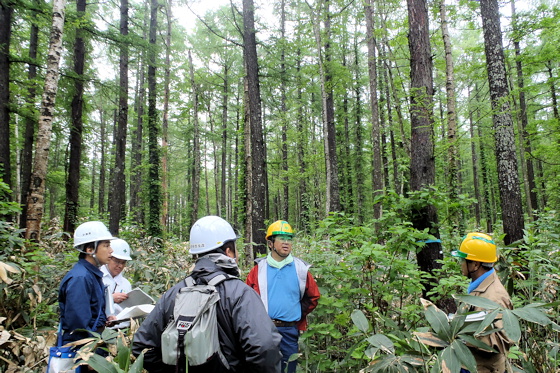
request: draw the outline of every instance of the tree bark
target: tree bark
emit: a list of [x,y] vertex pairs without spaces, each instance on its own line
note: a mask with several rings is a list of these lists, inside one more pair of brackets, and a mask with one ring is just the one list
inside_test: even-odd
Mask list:
[[[25,120],[24,144],[21,154],[21,199],[22,211],[20,217],[20,228],[25,229],[26,225],[27,207],[27,200],[29,192],[33,159],[33,147],[35,139],[35,131],[38,117],[29,115]],[[36,111],[31,108],[35,108],[36,94],[36,84],[34,81],[37,75],[37,67],[36,63],[38,43],[39,28],[36,23],[32,23],[30,31],[29,57],[31,61],[28,68],[28,81],[29,86],[28,93],[26,97],[26,102],[30,111],[36,115]]]
[[286,13],[285,8],[286,4],[286,0],[281,0],[281,21],[280,25],[281,29],[281,48],[280,71],[280,108],[282,128],[281,135],[281,158],[283,175],[282,176],[282,202],[281,200],[282,211],[278,218],[289,220],[289,191],[288,168],[288,155],[287,132],[288,113],[286,101],[287,101],[286,93],[287,89],[286,85],[287,77],[285,57],[286,39],[285,35]]
[[39,241],[41,233],[41,222],[44,212],[45,179],[47,171],[50,142],[55,101],[58,86],[59,68],[59,63],[62,52],[62,40],[65,12],[64,14],[65,0],[55,0],[53,3],[53,19],[49,42],[49,50],[47,58],[47,67],[45,79],[45,84],[43,92],[38,127],[36,148],[31,179],[30,191],[27,202],[27,210],[28,214],[26,219],[27,223],[26,227],[25,238],[35,241]]
[[[444,0],[440,0],[440,11],[441,29],[445,54],[445,65],[447,109],[447,134],[448,160],[446,163],[448,167],[447,180],[448,194],[451,201],[456,201],[459,194],[459,159],[457,145],[457,123],[455,85],[452,49],[448,27],[447,12]],[[450,211],[453,226],[452,228],[457,231],[461,221],[461,212],[455,208]]]
[[[429,189],[435,182],[435,167],[433,143],[433,96],[432,57],[429,39],[429,25],[428,10],[426,0],[407,0],[409,24],[409,40],[411,75],[411,146],[410,187],[413,192]],[[413,208],[411,216],[413,227],[420,231],[427,229],[430,234],[439,239],[437,212],[435,206],[418,200]],[[443,259],[441,244],[438,239],[431,242],[426,242],[417,255],[417,261],[421,270],[434,275],[434,270],[441,268],[439,260]],[[429,280],[424,282],[423,296],[429,299],[429,293],[435,284]]]
[[[479,227],[481,222],[481,206],[483,206],[483,202],[481,198],[480,187],[479,171],[478,160],[476,149],[473,115],[472,111],[469,108],[469,132],[471,139],[471,154],[473,177],[473,186],[475,197],[476,203],[474,204],[475,214],[475,218],[476,226]],[[471,90],[469,86],[468,93],[468,102],[471,103]]]
[[556,80],[553,73],[553,62],[549,60],[545,64],[549,78],[547,82],[550,86],[550,98],[552,102],[553,115],[556,120],[560,120],[560,111],[558,107],[558,103],[556,90],[556,86],[555,84]]
[[[483,187],[483,199],[482,210],[486,220],[486,232],[492,232],[493,227],[495,220],[495,211],[493,207],[493,197],[491,181],[489,175],[487,158],[485,146],[483,143],[484,136],[480,125],[477,125],[477,133],[479,145],[479,151],[480,159],[479,163],[481,172],[480,176]],[[476,114],[475,123],[481,123],[482,117],[478,105],[474,113]],[[474,101],[479,103],[480,99],[478,85],[475,84],[475,92]]]
[[99,176],[99,186],[98,207],[98,211],[100,215],[105,214],[106,200],[106,189],[107,159],[106,153],[107,151],[107,126],[105,117],[106,117],[105,111],[103,107],[99,107],[100,123],[100,149],[101,155],[100,159]]
[[[0,5],[0,179],[7,184],[10,189],[13,189],[12,182],[10,140],[11,136],[10,125],[10,111],[9,107],[10,101],[10,91],[9,87],[10,77],[10,61],[9,57],[13,8],[11,2],[1,0]],[[12,216],[2,216],[3,220],[12,221]],[[11,196],[6,196],[6,200],[11,200]]]
[[356,214],[358,224],[362,223],[365,217],[364,208],[364,201],[365,197],[363,180],[365,176],[364,174],[363,161],[364,157],[363,152],[363,137],[362,114],[362,94],[360,80],[360,55],[358,38],[355,38],[354,43],[354,91],[356,103],[355,117],[356,129],[356,148],[354,168],[356,183]]
[[266,158],[263,135],[258,60],[256,46],[256,35],[254,23],[254,5],[253,0],[243,0],[244,42],[244,61],[246,72],[246,101],[247,112],[245,125],[248,129],[249,136],[246,140],[246,148],[247,180],[246,191],[247,195],[246,242],[254,244],[256,253],[263,254],[267,252],[264,232],[266,215],[266,184],[267,174],[265,162]]
[[166,6],[167,28],[165,47],[164,84],[163,114],[162,129],[162,144],[161,148],[162,156],[162,168],[161,172],[162,186],[162,202],[161,225],[166,231],[167,229],[169,209],[168,172],[168,127],[169,109],[170,87],[170,77],[171,61],[170,63],[171,45],[172,19],[172,0],[168,0]]
[[[296,148],[299,171],[302,177],[299,178],[298,189],[298,200],[299,210],[296,214],[296,223],[303,232],[309,232],[310,222],[310,201],[306,175],[307,169],[306,156],[306,148],[307,134],[303,109],[302,98],[303,94],[302,83],[302,73],[301,66],[302,62],[301,49],[299,46],[296,53],[296,78],[297,88],[296,99],[298,104],[296,115],[297,141]],[[297,45],[301,45],[299,35]]]
[[199,183],[201,171],[200,169],[201,157],[199,134],[198,105],[199,107],[198,96],[198,87],[195,80],[194,69],[191,53],[189,49],[188,53],[189,69],[190,78],[192,89],[192,99],[193,111],[192,115],[193,131],[193,172],[191,186],[191,193],[192,198],[191,205],[192,206],[189,226],[192,226],[198,218],[198,209],[200,188]]
[[[331,20],[329,6],[330,0],[323,0],[318,4],[319,10],[316,21],[314,23],[314,31],[317,47],[321,84],[322,106],[322,116],[326,170],[326,200],[325,211],[327,215],[332,212],[336,212],[340,211],[340,196],[338,172],[338,163],[336,147],[336,131],[334,117],[334,100],[332,87],[331,56],[330,38],[331,28]],[[324,14],[324,30],[322,34],[320,29],[321,14]],[[325,40],[321,39],[323,34]]]
[[[80,27],[76,29],[76,36],[74,44],[74,71],[75,75],[74,84],[74,95],[71,104],[71,125],[69,142],[70,146],[70,151],[68,169],[68,173],[66,183],[66,198],[64,224],[63,227],[64,231],[72,234],[76,226],[79,206],[79,189],[81,161],[83,140],[82,138],[83,130],[83,114],[84,72],[86,49],[85,51],[84,29]],[[84,20],[86,9],[86,0],[78,0],[76,4],[78,18]]]
[[150,47],[148,54],[148,109],[148,168],[148,193],[149,205],[148,228],[148,234],[153,237],[161,237],[162,233],[161,218],[161,201],[162,203],[160,172],[161,161],[160,157],[161,151],[158,144],[160,129],[158,125],[157,100],[156,64],[157,34],[157,14],[159,5],[157,0],[151,0],[150,17],[149,40]]
[[523,238],[524,221],[522,207],[519,181],[515,139],[509,101],[508,102],[509,91],[505,68],[503,47],[501,34],[499,8],[497,0],[480,0],[485,46],[486,62],[493,115],[493,124],[495,136],[496,155],[499,189],[501,200],[502,219],[505,236],[504,243],[508,245]]
[[131,140],[131,170],[130,193],[130,210],[133,217],[137,224],[143,225],[144,221],[144,209],[142,206],[140,193],[143,181],[142,160],[144,111],[145,105],[145,71],[144,58],[142,55],[139,59],[137,71],[138,77],[135,101],[136,121],[136,125]]
[[[119,46],[120,51],[119,66],[119,104],[115,144],[116,142],[115,161],[115,167],[112,173],[112,189],[114,190],[113,197],[109,202],[109,207],[110,216],[109,223],[109,229],[113,234],[118,235],[121,221],[125,216],[126,196],[125,168],[128,116],[128,74],[129,52],[128,46],[126,42],[122,42]],[[125,40],[128,34],[128,0],[121,0],[120,10],[121,14],[120,21],[120,34]]]
[[[373,10],[374,0],[368,0],[365,6],[366,28],[366,36],[368,52],[368,67],[369,77],[370,103],[372,127],[373,168],[372,173],[372,177],[374,200],[383,194],[383,177],[382,173],[383,167],[381,153],[381,131],[379,117],[379,107],[377,93],[377,75],[376,46],[376,42],[374,34],[374,26]],[[379,202],[374,202],[374,219],[380,219],[382,212],[382,204]]]
[[219,216],[226,216],[226,220],[230,221],[232,216],[229,209],[226,204],[227,198],[226,190],[227,186],[226,182],[227,178],[227,166],[226,168],[228,151],[228,107],[229,85],[229,67],[227,61],[224,63],[223,74],[223,83],[222,106],[222,133],[221,172],[220,203]]

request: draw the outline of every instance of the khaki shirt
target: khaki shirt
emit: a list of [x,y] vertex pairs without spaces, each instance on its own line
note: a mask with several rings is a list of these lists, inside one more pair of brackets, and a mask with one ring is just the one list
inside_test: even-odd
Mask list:
[[[477,369],[479,373],[504,373],[506,370],[506,365],[507,355],[511,342],[503,330],[502,331],[478,338],[480,340],[495,349],[498,353],[492,353],[483,351],[472,347],[471,350],[477,362]],[[490,275],[474,290],[470,294],[470,295],[483,297],[495,302],[504,308],[513,309],[510,297],[508,293],[500,281],[495,272]],[[499,315],[498,318],[494,323],[494,328],[498,329],[503,328],[503,323]]]

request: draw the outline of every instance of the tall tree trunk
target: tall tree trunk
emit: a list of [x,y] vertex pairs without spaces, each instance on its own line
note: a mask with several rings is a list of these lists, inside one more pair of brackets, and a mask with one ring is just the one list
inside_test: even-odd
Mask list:
[[365,217],[364,208],[364,183],[361,181],[364,180],[363,156],[363,141],[362,112],[362,101],[361,96],[362,94],[360,80],[360,54],[358,37],[356,37],[354,41],[354,91],[356,103],[355,117],[356,133],[356,148],[354,168],[356,182],[356,215],[358,219],[357,222],[359,224],[363,222]]
[[37,74],[37,66],[36,61],[37,55],[39,28],[34,21],[31,25],[30,32],[29,57],[31,61],[28,68],[28,82],[29,86],[28,93],[26,97],[26,102],[29,109],[33,114],[26,117],[25,122],[24,144],[21,154],[21,199],[22,211],[20,217],[20,228],[25,229],[26,225],[27,207],[27,200],[29,192],[33,158],[33,147],[35,139],[35,129],[37,122],[36,111],[31,108],[35,108],[36,94],[36,85],[35,81]]
[[[314,32],[317,45],[321,83],[322,105],[322,115],[326,172],[326,213],[335,212],[340,211],[340,196],[338,172],[338,164],[336,146],[336,132],[334,116],[334,102],[332,84],[332,75],[330,38],[331,28],[331,19],[329,6],[330,0],[322,0],[318,5],[319,9],[316,21],[314,23]],[[320,29],[321,14],[324,14],[324,30],[322,34]],[[325,36],[323,41],[321,35]]]
[[281,135],[281,160],[283,173],[282,178],[283,187],[282,192],[282,211],[278,218],[289,219],[289,189],[288,166],[288,156],[287,133],[288,112],[286,102],[286,84],[287,78],[285,56],[285,49],[287,44],[285,36],[285,22],[286,24],[285,0],[281,0],[281,50],[280,73],[280,108],[282,128]]
[[[70,150],[68,172],[66,183],[66,198],[64,222],[63,227],[64,231],[72,234],[76,226],[78,216],[79,202],[79,189],[81,161],[83,140],[83,112],[84,76],[85,56],[86,54],[84,36],[84,29],[80,27],[76,31],[76,36],[74,44],[74,71],[75,75],[74,86],[74,95],[71,104],[71,124],[69,144],[70,144]],[[78,18],[82,20],[85,19],[86,5],[86,0],[78,0],[76,4]]]
[[145,90],[144,86],[145,80],[145,70],[143,62],[140,60],[138,68],[138,77],[137,90],[135,102],[136,119],[136,123],[131,140],[131,169],[130,192],[130,210],[137,224],[143,225],[144,219],[144,208],[142,207],[140,191],[142,184],[142,166],[143,132],[143,127],[145,100]]
[[97,157],[98,151],[97,144],[93,146],[93,155],[91,173],[90,197],[90,203],[89,205],[90,211],[94,211],[95,203],[96,190],[96,186],[97,168],[96,170],[97,162]]
[[[343,144],[342,145],[341,157],[340,178],[342,182],[340,189],[343,194],[341,198],[341,209],[353,215],[355,214],[355,208],[353,194],[353,185],[352,178],[353,174],[352,169],[353,162],[351,153],[351,144],[355,143],[351,138],[350,130],[349,105],[349,92],[345,88],[342,99],[342,116],[341,120],[343,124],[343,132],[341,135]],[[344,45],[342,48],[342,65],[344,69],[347,69],[347,50]],[[343,41],[343,45],[347,44]]]
[[[366,36],[368,51],[368,63],[370,98],[370,103],[372,127],[373,168],[372,172],[373,180],[373,187],[374,199],[383,194],[383,177],[382,173],[383,167],[381,153],[381,132],[379,118],[379,107],[377,95],[377,78],[376,43],[374,32],[374,27],[373,8],[374,0],[368,0],[365,6],[366,28]],[[374,202],[374,219],[380,219],[382,212],[382,204],[379,202]]]
[[[448,161],[446,162],[448,166],[447,180],[446,184],[448,187],[448,194],[451,201],[456,201],[459,194],[459,187],[458,183],[459,179],[459,162],[456,133],[457,133],[457,123],[455,85],[452,49],[448,27],[447,12],[444,0],[440,0],[440,11],[441,29],[445,52],[446,78],[447,116],[447,131]],[[457,208],[453,208],[450,212],[453,226],[452,228],[457,231],[462,220],[461,213]]]
[[[302,79],[301,62],[302,64],[301,48],[298,47],[297,52],[296,62],[297,108],[296,116],[297,130],[297,141],[296,150],[299,167],[299,171],[302,177],[299,178],[298,191],[299,213],[296,214],[297,216],[296,222],[303,232],[308,232],[310,224],[310,201],[306,175],[307,167],[305,155],[307,136],[307,131],[305,130],[302,98],[303,94],[302,89]],[[298,35],[298,41],[297,46],[301,45],[299,42],[300,40]]]
[[[473,181],[473,185],[476,203],[474,204],[475,214],[475,218],[476,226],[479,227],[481,220],[481,206],[483,206],[483,202],[481,198],[479,174],[478,159],[476,151],[476,147],[473,116],[472,110],[469,109],[469,131],[471,139],[471,157],[472,161]],[[471,91],[469,86],[468,93],[468,97],[469,107],[471,102]]]
[[192,226],[198,217],[198,209],[200,188],[199,183],[201,173],[200,170],[201,154],[199,142],[199,131],[198,108],[199,105],[198,100],[198,87],[195,80],[193,62],[191,52],[189,49],[188,55],[190,79],[192,88],[192,99],[193,111],[192,115],[193,121],[193,172],[191,186],[192,206],[189,226]]
[[55,0],[53,3],[53,20],[51,29],[44,90],[43,91],[38,128],[36,148],[31,179],[30,191],[27,202],[27,210],[28,214],[26,219],[27,223],[26,227],[25,238],[36,241],[40,241],[41,229],[41,221],[44,213],[45,181],[47,170],[51,136],[53,116],[56,96],[58,86],[59,68],[59,63],[62,51],[62,40],[64,21],[65,0]]
[[[382,78],[384,90],[385,102],[387,117],[387,127],[389,130],[389,139],[391,155],[393,186],[395,192],[399,194],[403,192],[401,187],[402,187],[401,179],[399,171],[399,161],[397,155],[397,146],[394,134],[393,123],[392,105],[390,87],[387,70],[387,66],[384,62],[382,65]],[[384,42],[381,46],[380,59],[382,61],[386,60],[385,45]],[[403,141],[399,142],[401,149],[403,146]],[[386,185],[388,185],[388,181]]]
[[245,125],[248,129],[249,136],[246,140],[247,183],[246,188],[247,202],[246,233],[246,243],[254,243],[256,253],[263,254],[267,253],[264,230],[266,215],[266,184],[267,174],[265,162],[266,158],[263,135],[258,61],[256,47],[256,35],[254,23],[254,5],[253,0],[243,0],[244,42],[244,61],[246,72],[247,112]]
[[[12,3],[8,1],[1,1],[0,4],[0,179],[7,184],[10,189],[12,189],[12,182],[10,140],[11,135],[10,126],[10,112],[9,108],[10,98],[10,91],[9,87],[10,75],[10,61],[9,57],[12,19],[13,10]],[[1,219],[11,221],[13,217],[3,215]],[[11,200],[11,196],[4,196],[5,200]]]
[[[517,73],[517,85],[519,92],[519,115],[518,113],[519,136],[521,145],[520,160],[523,165],[523,170],[527,208],[527,211],[531,219],[535,220],[539,217],[535,212],[538,210],[537,187],[535,180],[535,170],[530,156],[532,152],[531,145],[531,140],[527,131],[527,127],[529,124],[529,120],[527,116],[527,101],[525,97],[525,79],[523,73],[523,68],[521,54],[521,48],[518,37],[514,37],[513,44],[515,51],[515,66]],[[515,0],[511,0],[511,9],[513,33],[515,36],[519,30],[519,26],[515,6]]]
[[227,63],[224,63],[223,78],[222,110],[222,131],[221,174],[221,185],[220,189],[221,193],[220,198],[220,209],[218,212],[218,216],[226,216],[226,220],[231,220],[231,215],[229,210],[226,205],[227,198],[226,193],[227,167],[226,169],[228,150],[228,133],[227,129],[228,125],[228,112],[229,80],[229,67]]
[[560,120],[560,111],[558,107],[558,102],[557,98],[555,81],[553,71],[553,62],[549,60],[545,63],[546,69],[547,67],[548,79],[548,83],[550,86],[550,96],[552,103],[553,115],[556,120]]
[[[413,192],[424,190],[434,185],[435,181],[435,168],[433,142],[433,96],[432,57],[429,36],[429,20],[426,0],[407,0],[409,25],[409,41],[411,72],[411,107],[410,111],[411,121],[411,146],[410,187]],[[439,239],[438,221],[436,209],[433,205],[419,201],[415,201],[418,207],[413,208],[411,220],[414,228],[420,231],[427,229],[429,233]],[[417,254],[417,261],[421,270],[434,275],[434,270],[441,268],[439,260],[443,259],[441,244],[438,239],[427,241]],[[423,297],[430,298],[429,294],[435,284],[428,280],[424,282]]]
[[163,113],[162,130],[162,145],[161,149],[162,155],[162,168],[161,172],[162,186],[162,205],[161,224],[163,228],[167,230],[169,202],[168,181],[168,128],[169,108],[170,86],[170,73],[171,65],[170,61],[171,45],[172,19],[172,0],[168,0],[166,6],[167,28],[165,47],[164,87]]
[[509,92],[507,82],[501,33],[498,0],[480,0],[485,46],[486,62],[493,115],[493,123],[495,134],[496,156],[503,225],[505,235],[504,242],[508,245],[523,238],[524,222],[518,174],[515,139],[512,120],[508,98]]
[[[384,191],[390,189],[390,171],[388,154],[389,152],[387,137],[387,130],[390,129],[387,125],[386,100],[387,102],[385,83],[384,63],[380,60],[381,56],[380,52],[380,58],[378,58],[378,64],[377,68],[379,97],[379,120],[381,131],[381,153],[383,169],[383,179]],[[378,73],[381,72],[381,75]]]
[[[126,195],[125,168],[127,131],[128,119],[128,72],[129,54],[128,45],[124,42],[119,45],[120,52],[119,67],[119,104],[115,144],[116,142],[115,161],[115,167],[112,173],[112,189],[114,190],[113,197],[109,202],[109,211],[110,215],[109,224],[109,229],[113,234],[118,235],[120,227],[120,221],[125,217]],[[121,11],[120,26],[120,34],[125,40],[128,34],[128,0],[121,0],[120,13]]]
[[161,218],[161,205],[162,199],[161,192],[160,167],[161,160],[160,157],[161,152],[159,147],[158,140],[160,129],[158,125],[157,100],[156,63],[157,37],[157,16],[159,4],[157,0],[151,0],[149,37],[148,68],[148,151],[149,155],[148,178],[149,182],[148,191],[149,206],[148,229],[148,234],[153,237],[161,237],[162,233]]
[[[112,126],[112,134],[111,138],[112,138],[110,150],[109,155],[109,159],[113,160],[116,159],[116,146],[117,138],[118,116],[118,108],[114,107],[112,110],[113,115]],[[106,208],[110,214],[112,201],[115,191],[112,187],[109,187],[107,193],[108,195],[107,204]],[[109,176],[109,186],[111,186],[111,182],[113,181],[113,177],[112,172]]]
[[[532,152],[531,141],[527,129],[528,124],[527,107],[524,87],[524,77],[522,65],[520,42],[516,37],[514,41],[514,46],[516,58],[517,82],[519,93],[519,100],[520,112],[519,114],[521,127],[520,131],[523,149],[526,155],[530,155]],[[526,180],[528,192],[528,210],[534,220],[538,217],[535,213],[538,208],[537,189],[535,179],[535,173],[532,160],[527,156],[525,158]],[[515,0],[511,0],[512,18],[512,24],[514,31],[519,28],[515,6]]]
[[[137,82],[135,99],[136,125],[131,140],[131,169],[130,192],[130,210],[137,224],[144,226],[144,210],[140,193],[143,181],[142,155],[143,145],[143,137],[144,115],[146,90],[144,86],[145,84],[145,57],[146,51],[143,50],[138,60],[137,73],[138,77]],[[144,38],[147,39],[147,31],[148,27],[144,27]],[[147,13],[144,20],[144,25],[147,26],[148,20]]]
[[[495,219],[495,212],[492,201],[492,187],[488,170],[488,165],[486,151],[486,147],[483,143],[484,136],[480,124],[477,124],[477,133],[479,145],[480,162],[479,162],[481,173],[481,179],[483,187],[483,214],[486,220],[486,232],[492,232]],[[476,114],[475,123],[479,123],[483,120],[478,105],[473,114]],[[478,85],[475,83],[475,92],[474,101],[478,103],[481,99]]]
[[101,156],[100,160],[99,177],[99,189],[98,208],[98,212],[100,216],[105,214],[106,187],[107,161],[106,151],[107,147],[107,139],[106,128],[107,126],[105,117],[106,117],[104,108],[101,105],[99,109],[100,121],[100,148]]

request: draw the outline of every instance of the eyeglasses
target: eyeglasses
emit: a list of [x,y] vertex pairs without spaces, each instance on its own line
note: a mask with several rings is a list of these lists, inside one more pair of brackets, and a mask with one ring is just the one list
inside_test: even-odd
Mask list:
[[293,237],[288,235],[277,235],[274,239],[282,242],[291,242],[293,241]]
[[117,265],[124,266],[126,266],[127,262],[126,260],[122,260],[112,257],[111,256],[111,260]]

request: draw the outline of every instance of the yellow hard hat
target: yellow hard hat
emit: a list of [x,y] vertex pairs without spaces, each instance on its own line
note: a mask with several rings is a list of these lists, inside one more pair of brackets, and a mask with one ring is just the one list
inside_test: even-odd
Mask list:
[[288,222],[281,220],[277,220],[268,227],[266,235],[266,240],[268,240],[271,236],[280,235],[286,235],[292,237],[293,237],[293,232],[292,228]]
[[461,244],[459,250],[453,251],[450,255],[469,260],[486,263],[495,263],[497,260],[497,247],[491,236],[484,233],[476,232],[471,232],[466,235]]

